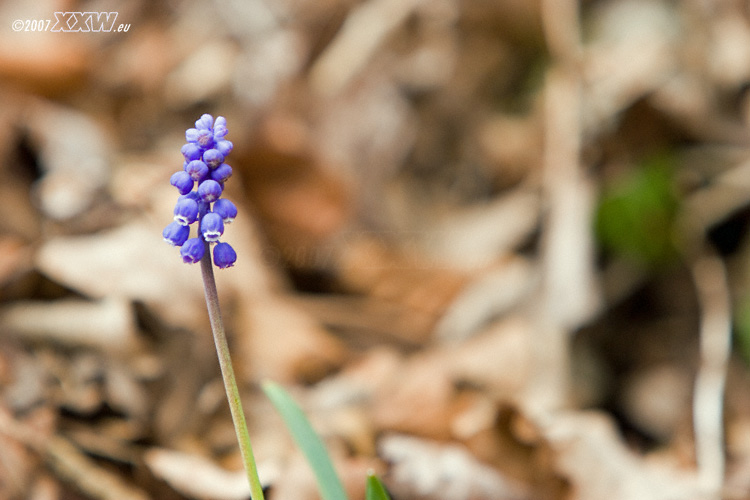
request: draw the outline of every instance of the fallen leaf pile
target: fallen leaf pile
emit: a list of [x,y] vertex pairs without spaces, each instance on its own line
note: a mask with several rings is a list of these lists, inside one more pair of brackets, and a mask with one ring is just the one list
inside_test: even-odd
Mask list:
[[[368,470],[379,474],[394,500],[750,500],[750,15],[742,2],[456,0],[203,1],[7,0],[0,4],[0,459],[0,500],[244,500],[249,494],[211,337],[199,267],[185,265],[161,237],[177,196],[168,178],[182,166],[183,132],[204,112],[227,117],[235,180],[226,187],[240,213],[227,237],[239,256],[236,267],[216,272],[221,304],[260,473],[269,500],[319,499],[313,475],[259,386],[267,378],[286,386],[325,441],[351,499],[363,499]],[[113,31],[62,32],[29,28],[62,12],[117,12]]]

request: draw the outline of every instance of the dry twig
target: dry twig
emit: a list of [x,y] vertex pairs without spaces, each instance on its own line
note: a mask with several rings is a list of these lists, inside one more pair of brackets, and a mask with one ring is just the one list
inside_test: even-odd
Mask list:
[[692,267],[693,278],[696,288],[701,311],[700,338],[700,369],[696,378],[693,405],[694,428],[699,478],[701,485],[712,498],[719,498],[723,482],[725,466],[723,435],[723,409],[724,391],[731,344],[731,316],[730,301],[726,271],[723,263],[716,255],[701,256]]
[[53,472],[60,478],[73,484],[81,491],[92,498],[100,500],[148,500],[149,496],[141,490],[126,483],[118,476],[102,468],[89,458],[67,439],[57,434],[48,439],[24,424],[15,420],[7,412],[0,412],[0,433],[19,441],[42,456]]
[[568,332],[591,308],[591,285],[593,277],[591,236],[589,230],[592,198],[590,185],[584,178],[580,168],[582,83],[579,69],[581,57],[579,17],[577,2],[565,0],[548,0],[541,3],[545,37],[555,60],[547,75],[545,89],[545,140],[543,185],[548,211],[545,227],[543,255],[543,287],[539,331],[535,340],[536,380],[532,380],[532,404],[542,411],[558,408],[564,403],[567,391],[568,355]]

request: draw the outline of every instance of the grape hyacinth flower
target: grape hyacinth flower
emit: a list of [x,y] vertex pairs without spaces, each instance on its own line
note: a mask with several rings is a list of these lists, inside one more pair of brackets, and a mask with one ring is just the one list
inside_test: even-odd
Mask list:
[[[180,254],[184,263],[200,263],[209,317],[231,413],[251,492],[251,500],[264,500],[262,486],[259,479],[228,346],[226,335],[221,317],[213,268],[214,264],[221,269],[233,266],[237,259],[237,253],[228,243],[221,241],[226,225],[231,223],[237,215],[237,207],[230,201],[222,197],[224,184],[232,174],[232,168],[223,162],[233,148],[232,143],[225,139],[228,132],[225,118],[204,114],[186,133],[187,143],[180,149],[184,158],[183,169],[171,176],[170,182],[180,194],[173,212],[174,220],[163,231],[164,240],[174,246],[180,247]],[[190,228],[194,223],[197,228],[197,236],[190,238]],[[213,245],[213,264],[210,256]]]
[[[171,175],[170,182],[180,193],[174,212],[174,221],[163,230],[163,239],[173,246],[182,247],[180,253],[184,262],[189,263],[199,262],[207,252],[211,244],[215,243],[213,252],[215,265],[222,269],[233,266],[237,257],[233,248],[227,243],[219,241],[224,231],[224,225],[233,221],[237,214],[237,209],[231,201],[221,198],[224,184],[232,175],[232,168],[223,162],[233,148],[232,143],[225,139],[228,132],[225,118],[220,116],[215,120],[210,114],[204,114],[195,124],[195,128],[191,128],[186,131],[187,142],[181,149],[184,159],[183,169]],[[198,234],[197,238],[189,238],[190,226],[197,222]]]

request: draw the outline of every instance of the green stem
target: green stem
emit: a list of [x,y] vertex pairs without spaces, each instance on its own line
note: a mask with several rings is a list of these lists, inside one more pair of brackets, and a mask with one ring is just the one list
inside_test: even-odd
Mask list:
[[234,425],[250,487],[252,500],[264,500],[262,486],[259,479],[243,409],[230,355],[226,336],[220,312],[218,296],[214,275],[209,242],[204,242],[205,252],[201,262],[201,269],[208,312],[223,379]]

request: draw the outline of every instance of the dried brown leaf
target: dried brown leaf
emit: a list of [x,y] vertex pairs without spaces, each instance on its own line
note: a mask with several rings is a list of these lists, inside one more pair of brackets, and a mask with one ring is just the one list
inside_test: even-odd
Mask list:
[[392,471],[385,481],[396,495],[417,499],[463,500],[521,500],[529,497],[522,487],[504,477],[497,471],[479,462],[462,446],[453,444],[444,444],[403,435],[390,434],[382,438],[380,445],[381,453],[392,465]]
[[287,383],[302,380],[318,380],[342,363],[346,352],[344,345],[327,331],[313,318],[281,297],[253,297],[241,307],[237,325],[242,334],[238,336],[238,357],[241,366],[247,367],[248,371],[241,373],[249,380],[257,380],[267,378],[283,383]]
[[0,324],[7,331],[21,338],[50,340],[71,346],[88,346],[108,350],[121,350],[131,348],[135,345],[135,330],[133,313],[128,302],[114,298],[110,298],[96,302],[92,302],[75,299],[66,299],[53,302],[22,302],[10,305],[0,309]]
[[159,448],[152,448],[145,453],[144,458],[149,469],[158,477],[166,481],[176,490],[192,498],[210,500],[244,500],[250,497],[250,489],[245,470],[229,471],[224,469],[214,462],[202,456],[171,450]]
[[614,500],[692,500],[702,497],[698,487],[697,476],[694,471],[681,470],[667,463],[649,463],[628,450],[620,438],[611,419],[604,414],[589,412],[585,413],[556,414],[549,422],[543,433],[554,451],[556,468],[571,482],[575,500],[599,500],[603,498]]

